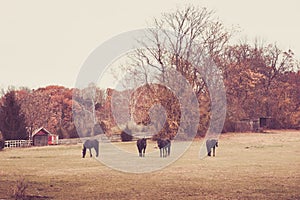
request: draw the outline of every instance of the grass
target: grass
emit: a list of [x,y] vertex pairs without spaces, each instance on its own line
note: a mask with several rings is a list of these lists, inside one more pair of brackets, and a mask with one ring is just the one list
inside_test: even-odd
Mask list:
[[[0,153],[0,199],[13,199],[12,191],[22,176],[26,181],[27,187],[26,191],[27,199],[159,199],[300,199],[300,132],[286,131],[279,131],[265,134],[256,133],[240,134],[223,134],[219,140],[219,146],[216,150],[216,157],[208,157],[204,159],[198,159],[199,148],[204,140],[196,140],[182,157],[168,167],[155,172],[140,174],[135,174],[120,172],[107,167],[96,160],[91,158],[81,159],[81,145],[38,147],[19,149],[6,149]],[[121,148],[127,151],[137,152],[134,142],[116,144]],[[157,151],[155,144],[150,142],[146,152]]]

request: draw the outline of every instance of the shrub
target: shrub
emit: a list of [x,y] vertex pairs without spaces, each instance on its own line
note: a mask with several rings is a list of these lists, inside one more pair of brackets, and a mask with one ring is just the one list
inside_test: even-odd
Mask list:
[[127,128],[129,127],[127,125],[126,127],[121,133],[121,138],[122,142],[132,141],[133,138],[131,129]]
[[28,184],[26,180],[24,179],[26,178],[19,178],[16,182],[16,184],[14,188],[13,189],[13,198],[17,200],[22,200],[26,199],[26,189],[28,188]]
[[6,143],[2,140],[0,140],[0,150],[2,150],[4,148],[5,144]]

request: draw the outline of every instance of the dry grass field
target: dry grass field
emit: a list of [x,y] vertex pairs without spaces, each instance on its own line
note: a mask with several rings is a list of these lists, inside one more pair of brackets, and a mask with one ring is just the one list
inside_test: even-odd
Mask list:
[[[198,155],[202,140],[196,140],[182,157],[168,167],[155,172],[138,174],[126,173],[113,170],[92,158],[81,159],[81,145],[66,145],[43,147],[36,147],[20,149],[6,149],[0,152],[0,199],[13,199],[13,192],[17,185],[23,179],[27,186],[26,191],[27,199],[300,199],[300,132],[292,131],[276,131],[263,134],[259,133],[223,134],[219,140],[219,146],[216,150],[216,157],[209,157],[199,160]],[[118,143],[120,147],[136,151],[135,143]],[[147,150],[156,151],[154,143],[150,142]]]

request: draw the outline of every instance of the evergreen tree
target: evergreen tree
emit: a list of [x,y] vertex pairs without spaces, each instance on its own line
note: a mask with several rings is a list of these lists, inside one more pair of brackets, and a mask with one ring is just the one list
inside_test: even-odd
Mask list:
[[19,104],[16,99],[16,96],[15,91],[10,91],[5,94],[3,98],[3,102],[0,108],[0,130],[2,133],[5,140],[15,140],[28,139],[28,136],[26,131],[26,127],[25,118],[23,114],[21,114],[21,109]]

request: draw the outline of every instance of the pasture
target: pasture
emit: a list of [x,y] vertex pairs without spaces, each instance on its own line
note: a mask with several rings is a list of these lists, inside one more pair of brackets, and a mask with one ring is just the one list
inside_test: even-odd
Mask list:
[[[268,133],[250,133],[228,134],[221,135],[218,148],[216,148],[216,157],[207,157],[203,159],[198,158],[200,146],[204,140],[196,139],[182,157],[168,167],[155,172],[135,174],[116,171],[100,163],[93,158],[87,157],[83,159],[81,153],[82,145],[65,145],[42,147],[35,147],[19,149],[6,149],[0,153],[0,199],[12,199],[12,192],[18,182],[23,178],[28,185],[26,192],[28,199],[153,199],[300,199],[300,131],[275,131]],[[138,157],[138,153],[135,142],[116,144],[121,148],[131,151]],[[157,152],[157,157],[159,157],[159,150],[155,148],[156,144],[148,140],[145,158],[138,159],[147,159],[147,152]],[[158,158],[163,160],[168,158]]]

